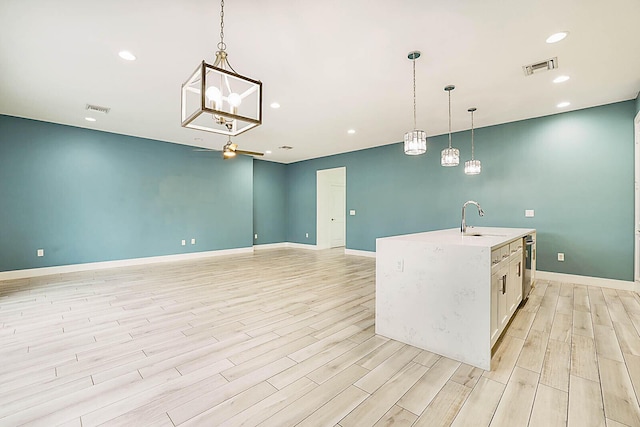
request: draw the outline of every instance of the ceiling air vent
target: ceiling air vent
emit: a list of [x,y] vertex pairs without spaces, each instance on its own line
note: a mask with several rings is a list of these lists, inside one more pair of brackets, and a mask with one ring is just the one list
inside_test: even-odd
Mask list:
[[278,149],[289,150],[293,149],[293,147],[291,146],[284,145],[277,148],[280,148]]
[[109,113],[110,109],[109,107],[104,107],[90,104],[86,104],[85,110],[86,108],[86,110],[98,112],[106,114]]
[[558,68],[558,60],[556,56],[554,58],[524,66],[522,67],[526,77],[536,73],[551,70]]

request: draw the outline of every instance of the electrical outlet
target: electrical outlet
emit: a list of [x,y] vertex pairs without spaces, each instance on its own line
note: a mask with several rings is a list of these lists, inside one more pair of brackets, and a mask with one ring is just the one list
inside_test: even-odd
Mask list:
[[525,217],[534,217],[535,215],[535,211],[532,209],[527,209],[529,210],[525,210]]
[[353,209],[349,211],[349,215],[351,216],[355,216],[356,214],[356,210],[353,210]]
[[191,245],[195,245],[196,244],[196,240],[197,239],[193,238],[191,240]]
[[257,240],[258,239],[258,235],[256,232],[254,235],[254,239]]
[[186,245],[186,240],[182,239],[184,240],[181,240],[181,245],[184,246]]
[[307,238],[309,238],[309,233],[306,233],[305,236]]
[[558,261],[562,262],[565,261],[565,257],[564,253],[558,253],[557,256]]
[[39,257],[43,257],[44,255],[44,249],[37,249],[37,256]]
[[394,268],[396,272],[403,272],[404,266],[404,260],[402,259],[398,259],[395,261]]

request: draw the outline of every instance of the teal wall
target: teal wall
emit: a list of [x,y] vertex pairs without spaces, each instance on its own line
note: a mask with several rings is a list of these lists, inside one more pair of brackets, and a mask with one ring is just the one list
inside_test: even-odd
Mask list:
[[639,92],[637,97],[635,101],[635,105],[636,115],[639,111],[640,113],[640,92]]
[[[232,162],[223,161],[219,153],[193,152],[192,147],[0,115],[0,271],[235,248],[252,246],[253,220],[253,161],[242,156]],[[45,257],[36,257],[37,248],[45,248]],[[190,238],[196,238],[196,245],[190,245]],[[181,239],[187,239],[187,246],[181,246]]]
[[[233,161],[222,161],[218,153],[195,152],[186,146],[5,116],[0,117],[0,271],[234,248],[285,241],[316,244],[316,170],[347,167],[347,209],[356,209],[357,216],[347,216],[346,248],[373,252],[377,237],[459,226],[461,205],[470,198],[480,202],[487,214],[480,219],[472,209],[468,215],[469,225],[537,228],[538,232],[538,266],[540,270],[633,281],[633,122],[639,99],[476,130],[476,157],[484,163],[481,176],[465,177],[462,168],[444,168],[439,165],[439,152],[447,143],[446,135],[429,138],[429,150],[425,156],[404,156],[400,143],[285,165],[240,156]],[[470,155],[469,131],[454,134],[453,145],[461,149],[463,161]],[[179,240],[197,238],[197,245],[181,246]],[[535,209],[535,218],[524,218],[524,209]],[[566,262],[556,261],[557,252],[565,252]],[[35,257],[37,248],[45,248],[45,257]]]
[[283,164],[259,160],[254,160],[253,173],[253,186],[254,190],[253,197],[253,232],[259,236],[254,240],[254,244],[261,244],[280,243],[286,241],[287,208],[286,201],[286,170],[287,166]]
[[[401,143],[296,163],[288,165],[288,218],[287,241],[301,243],[315,243],[316,199],[315,176],[317,170],[345,166],[347,171],[347,209],[356,209],[357,216],[347,216],[347,249],[374,251],[376,237],[447,228],[459,227],[461,206],[467,200],[478,200],[487,214],[481,219],[472,209],[468,214],[469,225],[537,228],[538,232],[538,269],[547,271],[633,281],[634,164],[633,122],[635,103],[631,101],[484,128],[476,130],[476,157],[482,161],[483,173],[477,176],[464,176],[462,165],[456,168],[442,168],[439,163],[440,152],[447,143],[447,135],[429,138],[427,154],[419,157],[404,156]],[[461,150],[462,161],[470,156],[470,131],[453,134],[453,145]],[[524,209],[535,209],[535,218],[524,218]],[[565,262],[557,262],[557,252],[565,252]]]

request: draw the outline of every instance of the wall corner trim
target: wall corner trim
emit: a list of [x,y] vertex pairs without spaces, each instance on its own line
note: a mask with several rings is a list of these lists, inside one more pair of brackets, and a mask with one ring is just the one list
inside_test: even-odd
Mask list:
[[246,253],[253,253],[253,247],[239,248],[188,253],[129,259],[109,261],[67,265],[28,269],[0,272],[0,281],[67,273],[114,268],[119,267],[135,266],[160,263],[190,260],[226,255]]
[[346,249],[346,247],[344,251],[345,255],[348,255],[358,256],[374,258],[376,257],[376,252],[374,251],[355,250],[351,249]]
[[543,271],[538,270],[535,274],[535,280],[546,280],[590,286],[591,286],[636,292],[638,292],[638,288],[635,282],[612,279],[567,274]]

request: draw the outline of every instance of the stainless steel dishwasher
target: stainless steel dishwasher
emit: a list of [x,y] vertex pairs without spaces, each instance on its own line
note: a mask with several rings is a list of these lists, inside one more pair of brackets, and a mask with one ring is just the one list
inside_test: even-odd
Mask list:
[[532,287],[535,279],[536,263],[536,233],[525,236],[525,267],[525,274],[523,284],[523,301],[525,301],[528,297]]

